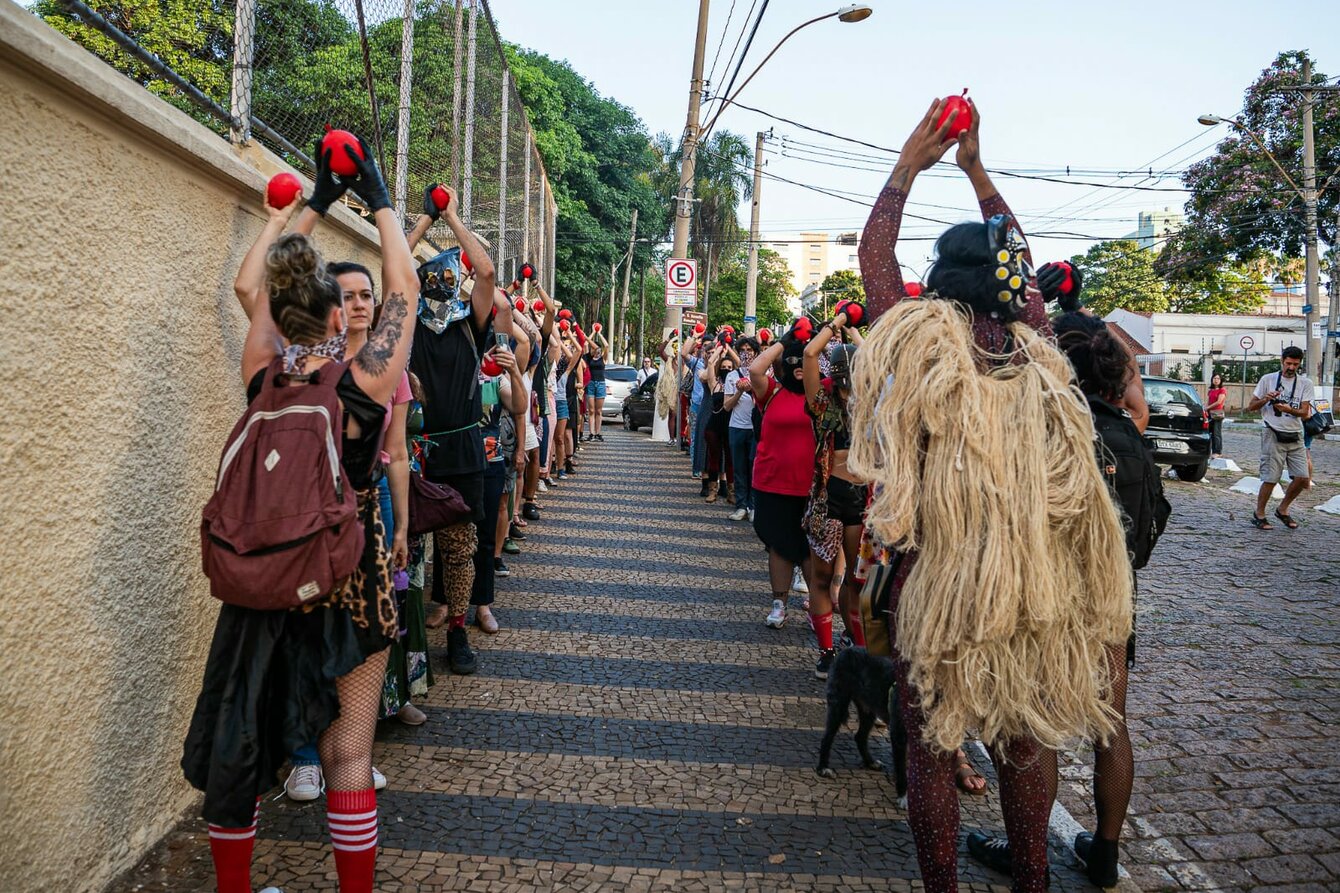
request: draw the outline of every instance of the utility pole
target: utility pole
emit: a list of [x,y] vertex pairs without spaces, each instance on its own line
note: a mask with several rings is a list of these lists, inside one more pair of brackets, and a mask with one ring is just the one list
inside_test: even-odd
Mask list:
[[1315,336],[1315,324],[1319,318],[1319,298],[1318,220],[1313,122],[1313,92],[1311,88],[1312,67],[1310,58],[1304,57],[1302,64],[1303,97],[1302,120],[1304,151],[1303,187],[1305,207],[1305,223],[1307,231],[1305,276],[1307,301],[1309,309],[1305,316],[1308,371],[1320,378],[1321,340]]
[[616,344],[624,349],[625,362],[627,358],[629,290],[638,219],[638,209],[634,208],[632,212],[624,281],[623,286],[621,322],[620,331],[622,337]]
[[[615,327],[614,323],[615,305],[617,282],[617,270],[618,264],[611,265],[611,285],[609,303],[609,321],[607,329],[608,333],[607,340],[615,337]],[[607,357],[606,362],[610,361],[613,357]],[[613,342],[611,342],[611,354],[613,349]]]
[[743,323],[745,336],[754,336],[756,329],[759,225],[764,141],[768,134],[760,131],[756,135],[751,212],[751,218],[744,319]]
[[635,360],[645,348],[645,300],[646,296],[645,287],[645,266],[639,269],[639,285],[640,295],[639,322],[637,340],[635,344],[633,353]]
[[[672,258],[687,259],[689,234],[692,211],[697,142],[700,128],[699,114],[703,88],[703,70],[708,27],[710,0],[700,0],[687,116],[683,140],[680,178],[676,201]],[[664,330],[667,337],[670,330],[681,328],[682,319],[680,307],[667,307]]]
[[1337,211],[1335,236],[1332,240],[1332,263],[1326,331],[1322,340],[1323,348],[1323,358],[1322,379],[1318,386],[1323,388],[1322,395],[1331,402],[1333,414],[1336,410],[1335,403],[1335,390],[1333,383],[1335,379],[1337,342],[1335,334],[1340,328],[1340,207]]

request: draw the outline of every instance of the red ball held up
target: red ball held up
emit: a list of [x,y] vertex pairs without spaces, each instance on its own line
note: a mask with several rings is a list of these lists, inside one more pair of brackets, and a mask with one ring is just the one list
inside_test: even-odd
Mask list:
[[347,145],[361,159],[366,158],[356,136],[347,130],[333,129],[327,124],[327,131],[322,140],[321,146],[323,153],[329,149],[331,154],[330,167],[337,174],[343,176],[352,176],[358,171],[353,161],[342,148]]
[[267,204],[276,209],[282,209],[288,207],[302,191],[302,185],[296,176],[288,172],[282,172],[272,177],[267,183],[266,194]]
[[906,296],[914,298],[919,297],[922,293],[923,287],[921,283],[917,282],[908,282],[904,284],[904,289]]
[[546,308],[543,299],[536,299],[532,305],[532,309],[537,313],[544,313]]
[[947,134],[948,139],[957,137],[970,128],[972,120],[972,109],[966,98],[969,89],[965,87],[961,96],[950,96],[945,99],[941,114],[936,127],[942,127],[954,112],[959,112]]
[[448,206],[450,202],[450,195],[445,188],[439,185],[433,189],[431,194],[435,207],[440,211],[444,211]]

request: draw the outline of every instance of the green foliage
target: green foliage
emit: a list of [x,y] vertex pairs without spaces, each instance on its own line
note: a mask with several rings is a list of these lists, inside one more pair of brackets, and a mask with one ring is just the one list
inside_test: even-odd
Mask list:
[[1071,259],[1084,275],[1084,301],[1093,312],[1101,316],[1119,308],[1136,312],[1245,313],[1259,309],[1267,299],[1270,289],[1259,266],[1245,263],[1198,266],[1194,272],[1185,269],[1173,278],[1161,274],[1168,260],[1166,250],[1162,255],[1140,248],[1136,241],[1114,240],[1093,245],[1085,254]]
[[[1189,167],[1182,179],[1193,195],[1186,205],[1187,224],[1171,246],[1177,260],[1168,273],[1218,263],[1226,256],[1245,262],[1266,254],[1301,255],[1307,235],[1301,200],[1257,143],[1232,125],[1221,125],[1226,133],[1215,154]],[[1243,108],[1238,117],[1245,127],[1260,135],[1266,147],[1301,188],[1303,142],[1301,114],[1302,96],[1298,91],[1280,89],[1301,84],[1302,50],[1281,53],[1246,90]],[[1316,94],[1314,121],[1316,163],[1320,174],[1340,169],[1340,104],[1327,94]],[[1335,213],[1340,206],[1340,192],[1332,188],[1319,192],[1319,221],[1322,241],[1333,241]],[[1326,84],[1327,76],[1313,68],[1312,83]]]
[[[709,330],[729,323],[743,332],[747,276],[747,251],[737,247],[735,253],[724,258],[712,285],[708,313]],[[756,319],[772,321],[785,319],[787,315],[786,302],[795,292],[785,260],[775,252],[761,248],[758,253],[758,272],[756,302]]]
[[840,270],[826,276],[820,285],[820,290],[823,294],[824,312],[823,317],[828,316],[828,310],[842,300],[853,300],[864,303],[865,295],[862,281],[858,272],[847,270]]

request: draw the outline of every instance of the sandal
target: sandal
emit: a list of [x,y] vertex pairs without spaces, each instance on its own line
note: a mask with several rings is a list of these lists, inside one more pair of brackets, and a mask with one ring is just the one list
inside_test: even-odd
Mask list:
[[1282,513],[1277,509],[1274,512],[1275,516],[1289,529],[1297,529],[1299,525],[1290,515]]
[[[956,755],[958,760],[955,770],[955,783],[960,791],[976,796],[984,796],[986,792],[986,779],[976,771],[965,754],[960,749]],[[980,779],[981,787],[973,787],[968,783],[974,779]]]
[[1263,530],[1274,530],[1273,526],[1266,518],[1255,516],[1254,513],[1251,519],[1251,524],[1258,529]]

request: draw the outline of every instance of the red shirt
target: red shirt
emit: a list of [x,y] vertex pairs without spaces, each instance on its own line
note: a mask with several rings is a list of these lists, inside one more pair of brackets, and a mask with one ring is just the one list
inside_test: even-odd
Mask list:
[[815,464],[815,442],[812,420],[807,408],[804,395],[791,392],[770,378],[768,391],[760,405],[765,407],[751,485],[755,489],[774,494],[789,496],[806,496],[810,494]]

